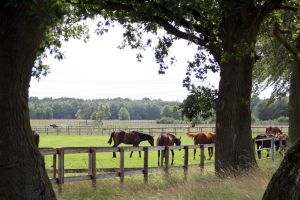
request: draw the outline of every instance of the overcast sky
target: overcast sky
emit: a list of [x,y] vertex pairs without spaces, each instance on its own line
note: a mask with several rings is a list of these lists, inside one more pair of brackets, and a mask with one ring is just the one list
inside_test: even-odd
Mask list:
[[[153,51],[150,48],[144,55],[142,63],[136,61],[136,52],[128,48],[121,50],[116,47],[121,44],[122,38],[122,31],[120,27],[116,27],[104,35],[100,36],[93,34],[88,43],[78,40],[72,40],[63,44],[62,49],[66,56],[65,60],[59,61],[49,58],[44,62],[50,64],[51,73],[39,81],[32,79],[29,91],[29,96],[36,96],[40,98],[49,97],[55,98],[64,97],[71,97],[87,99],[114,98],[119,97],[124,98],[139,99],[146,97],[153,99],[157,99],[177,101],[182,101],[188,94],[187,90],[182,86],[182,81],[185,76],[185,71],[188,59],[192,59],[196,50],[195,46],[187,46],[184,41],[178,42],[174,45],[172,53],[176,56],[177,62],[174,67],[173,65],[167,70],[165,75],[158,75],[159,66],[155,62]],[[208,80],[213,84],[218,85],[218,75]]]
[[[49,57],[44,63],[50,65],[51,73],[39,81],[32,77],[29,90],[29,95],[41,98],[48,97],[56,98],[65,97],[70,97],[86,99],[94,99],[117,98],[117,97],[135,99],[141,99],[145,97],[152,99],[159,99],[171,101],[183,101],[189,93],[182,85],[188,60],[192,60],[196,51],[196,46],[187,46],[185,41],[179,41],[174,44],[172,48],[172,55],[176,56],[177,62],[167,70],[165,75],[158,75],[159,66],[155,61],[153,51],[150,49],[146,51],[142,62],[137,62],[136,57],[136,51],[129,49],[119,49],[116,47],[122,43],[122,28],[119,26],[114,27],[107,33],[101,36],[96,36],[93,32],[96,22],[91,25],[91,38],[88,43],[78,40],[73,40],[63,43],[62,50],[65,54],[66,58],[60,62]],[[219,74],[210,75],[206,82],[200,84],[211,84],[218,88]],[[260,95],[261,98],[267,98],[270,94],[270,89]]]

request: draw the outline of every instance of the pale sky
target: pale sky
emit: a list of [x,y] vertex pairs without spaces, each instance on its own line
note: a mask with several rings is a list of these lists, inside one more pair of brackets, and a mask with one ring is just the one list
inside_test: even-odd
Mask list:
[[[142,62],[137,62],[136,57],[136,52],[128,48],[121,50],[116,47],[121,44],[122,38],[122,31],[120,27],[115,27],[107,33],[101,36],[97,36],[91,32],[92,36],[88,43],[78,40],[71,40],[63,44],[63,51],[66,57],[63,61],[59,61],[52,59],[48,59],[44,62],[50,65],[51,73],[39,81],[32,78],[29,91],[29,95],[41,98],[48,97],[56,98],[63,97],[70,97],[86,99],[93,99],[114,98],[119,97],[123,98],[140,99],[147,97],[151,99],[158,99],[174,101],[183,101],[188,94],[187,90],[182,85],[182,81],[185,76],[185,71],[188,59],[192,60],[196,50],[196,46],[187,46],[184,41],[177,42],[174,46],[172,53],[176,56],[177,62],[174,67],[173,65],[167,70],[165,75],[158,75],[159,65],[155,63],[154,55],[151,49],[144,53],[144,57]],[[218,74],[209,79],[210,84],[218,85]]]
[[[101,36],[93,34],[95,23],[91,25],[91,38],[88,43],[78,40],[72,40],[64,43],[62,48],[66,58],[61,61],[53,60],[50,55],[44,64],[50,64],[51,73],[44,77],[39,82],[32,77],[29,90],[29,95],[41,98],[48,97],[56,98],[65,97],[88,99],[124,98],[137,99],[141,99],[145,97],[152,99],[160,99],[168,101],[182,101],[188,96],[188,91],[182,85],[188,60],[192,60],[196,51],[196,46],[187,46],[185,41],[179,41],[174,44],[172,48],[172,55],[175,55],[177,60],[175,66],[171,66],[164,75],[158,75],[159,66],[155,61],[152,49],[146,51],[142,62],[137,62],[135,50],[128,49],[119,49],[116,47],[122,43],[122,28],[119,26],[114,27],[107,33]],[[218,89],[219,74],[208,75],[207,81],[201,84],[212,85]],[[266,98],[271,94],[271,89],[264,91],[259,97]]]

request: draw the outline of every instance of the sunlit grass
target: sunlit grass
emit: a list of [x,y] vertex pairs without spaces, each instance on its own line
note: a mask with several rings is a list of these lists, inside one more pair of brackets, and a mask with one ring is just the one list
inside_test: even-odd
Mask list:
[[164,173],[149,174],[149,181],[147,185],[143,183],[143,178],[139,175],[137,176],[125,177],[125,183],[121,188],[119,178],[102,180],[97,181],[96,189],[91,187],[91,182],[86,181],[84,182],[69,183],[64,185],[62,195],[57,195],[60,200],[91,199],[99,200],[104,199],[120,200],[127,199],[138,200],[142,199],[146,200],[161,199],[200,200],[198,199],[213,200],[257,200],[261,199],[272,174],[278,166],[279,161],[273,162],[269,160],[267,161],[261,161],[259,164],[260,168],[257,169],[237,177],[221,178],[216,177],[211,170],[200,173],[198,168],[189,169],[188,179],[184,181],[182,169],[170,173],[167,178]]

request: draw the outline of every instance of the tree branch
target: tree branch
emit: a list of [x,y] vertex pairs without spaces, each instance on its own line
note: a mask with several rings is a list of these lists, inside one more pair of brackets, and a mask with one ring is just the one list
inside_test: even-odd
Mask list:
[[293,55],[298,62],[300,62],[300,60],[298,56],[299,51],[296,47],[289,43],[283,35],[282,35],[278,24],[275,24],[273,32],[274,35],[287,50]]

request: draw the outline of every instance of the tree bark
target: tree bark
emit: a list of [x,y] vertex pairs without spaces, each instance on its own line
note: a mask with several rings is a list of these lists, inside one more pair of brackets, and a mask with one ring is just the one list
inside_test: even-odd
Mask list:
[[287,152],[281,164],[273,176],[271,180],[268,185],[263,197],[263,200],[299,200],[300,198],[300,177],[299,179],[300,173],[300,140],[298,140]]
[[[300,84],[300,58],[299,56],[294,58],[292,62],[291,69],[290,91],[288,110],[289,108],[289,145],[291,145],[297,141],[300,137],[300,92],[299,88]],[[300,51],[300,37],[299,35],[296,42],[295,48],[298,52],[298,56],[299,55]]]
[[39,17],[31,10],[33,6],[26,2],[20,6],[11,6],[5,1],[0,3],[0,107],[0,188],[0,195],[1,199],[56,199],[55,195],[42,161],[40,153],[34,142],[30,124],[28,102],[28,92],[32,67],[36,58],[37,52],[44,33],[44,30],[42,22],[43,18]]
[[225,17],[221,25],[222,29],[220,30],[222,43],[224,51],[223,58],[220,62],[220,77],[218,102],[216,112],[216,174],[223,175],[230,174],[242,171],[251,168],[256,165],[251,129],[251,115],[250,106],[252,83],[252,70],[254,63],[254,46],[258,32],[262,19],[257,16],[248,14],[248,18],[244,22],[237,14],[227,17]]

